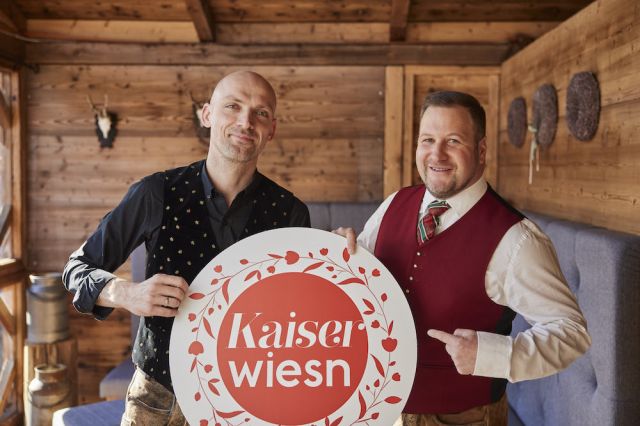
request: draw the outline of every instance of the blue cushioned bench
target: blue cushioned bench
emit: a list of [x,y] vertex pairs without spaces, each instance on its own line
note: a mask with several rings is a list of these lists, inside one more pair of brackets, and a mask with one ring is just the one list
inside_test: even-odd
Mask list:
[[[510,408],[509,425],[544,426],[634,426],[640,423],[640,237],[553,218],[533,213],[527,213],[528,217],[539,225],[554,243],[562,270],[584,313],[592,339],[592,345],[588,352],[566,370],[550,377],[508,385],[507,391]],[[514,321],[512,336],[530,326],[519,316]]]

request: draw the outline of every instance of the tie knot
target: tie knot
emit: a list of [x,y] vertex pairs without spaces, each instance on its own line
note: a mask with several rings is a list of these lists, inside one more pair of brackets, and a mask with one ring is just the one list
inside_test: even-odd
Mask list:
[[450,208],[450,206],[446,201],[442,200],[434,200],[428,204],[428,214],[433,215],[431,216],[437,217],[441,215],[445,212]]

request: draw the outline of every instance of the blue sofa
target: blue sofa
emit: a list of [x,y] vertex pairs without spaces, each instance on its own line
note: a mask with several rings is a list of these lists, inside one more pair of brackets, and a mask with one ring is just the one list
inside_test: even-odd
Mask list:
[[[554,243],[562,270],[584,313],[592,339],[592,345],[588,352],[563,372],[542,379],[509,384],[507,390],[510,409],[509,425],[548,426],[634,426],[640,423],[640,237],[553,218],[529,212],[528,217],[538,224]],[[530,326],[519,315],[514,321],[512,335]]]

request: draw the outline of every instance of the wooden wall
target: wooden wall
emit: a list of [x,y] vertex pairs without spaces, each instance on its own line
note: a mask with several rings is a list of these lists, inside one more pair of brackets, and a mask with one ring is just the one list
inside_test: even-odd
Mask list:
[[[29,271],[61,271],[71,251],[79,247],[96,226],[103,215],[117,204],[131,183],[152,172],[186,164],[205,157],[207,148],[197,140],[192,124],[189,90],[199,99],[207,99],[217,80],[236,68],[195,66],[116,66],[48,65],[27,73],[29,145]],[[382,199],[382,161],[384,114],[384,67],[252,67],[271,81],[279,95],[277,136],[268,146],[259,164],[259,169],[294,192],[305,201],[366,201]],[[99,379],[125,357],[129,349],[129,314],[117,311],[105,322],[99,323],[77,314],[71,307],[72,327],[80,341],[80,395],[87,401],[96,399]],[[119,132],[113,149],[100,149],[95,133],[92,115],[85,96],[91,94],[94,102],[101,102],[105,93],[109,95],[109,107],[120,115]],[[128,274],[126,264],[119,273]]]
[[[598,0],[503,64],[501,83],[499,171],[499,192],[518,207],[617,230],[640,234],[640,56],[638,49],[640,42],[640,4],[635,0]],[[553,83],[558,93],[559,121],[555,141],[549,148],[542,151],[540,158],[540,171],[533,176],[533,185],[528,185],[528,162],[530,135],[522,148],[516,148],[508,142],[506,114],[511,100],[520,95],[526,98],[530,118],[533,92],[544,83]],[[602,108],[598,130],[593,140],[586,142],[577,141],[569,132],[565,120],[566,90],[572,74],[583,71],[595,72],[600,84]]]

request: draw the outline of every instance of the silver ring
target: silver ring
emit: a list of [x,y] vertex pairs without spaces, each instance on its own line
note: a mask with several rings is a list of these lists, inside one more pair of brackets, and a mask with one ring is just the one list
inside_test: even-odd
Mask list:
[[166,305],[167,307],[171,306],[169,304],[169,298],[170,297],[166,296]]

